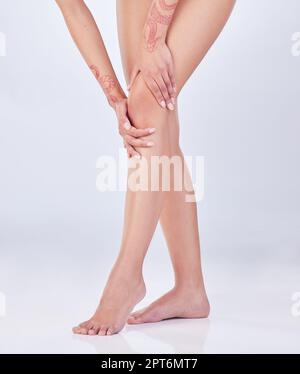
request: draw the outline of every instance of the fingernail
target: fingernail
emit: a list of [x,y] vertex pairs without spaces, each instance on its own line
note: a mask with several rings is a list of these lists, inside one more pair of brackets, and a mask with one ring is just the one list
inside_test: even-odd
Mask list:
[[173,86],[173,89],[176,94],[177,90],[176,86]]
[[165,101],[161,101],[160,105],[165,109],[166,109],[166,105]]
[[131,126],[129,122],[127,122],[124,124],[124,128],[127,130],[130,130]]
[[168,109],[172,111],[175,109],[174,105],[172,103],[168,103]]
[[134,154],[134,158],[139,159],[141,159],[141,156],[136,154],[135,156]]
[[173,98],[171,98],[172,103],[175,105],[176,104],[176,100],[173,96]]
[[149,128],[149,134],[151,134],[155,132],[157,130],[155,128],[151,128],[150,130]]
[[149,142],[148,141],[147,146],[152,147],[150,146],[154,146],[154,143],[153,142]]

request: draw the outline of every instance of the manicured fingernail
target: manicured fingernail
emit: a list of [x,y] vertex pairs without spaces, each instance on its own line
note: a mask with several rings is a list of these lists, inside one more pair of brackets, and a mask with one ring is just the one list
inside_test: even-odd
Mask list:
[[176,94],[177,90],[176,86],[173,86],[173,89]]
[[155,132],[157,130],[154,128],[150,128],[149,130],[149,134],[151,134]]
[[124,128],[127,130],[130,130],[131,126],[129,122],[127,122],[124,124]]
[[166,105],[165,101],[161,101],[160,105],[165,109],[166,109]]
[[175,109],[174,105],[172,103],[168,103],[168,109],[172,111]]
[[172,103],[175,105],[176,104],[176,100],[173,96],[173,98],[171,98]]
[[149,142],[148,141],[147,146],[152,147],[150,146],[154,146],[154,143],[153,142]]
[[137,154],[133,156],[135,157],[133,158],[140,159],[141,159],[141,156]]

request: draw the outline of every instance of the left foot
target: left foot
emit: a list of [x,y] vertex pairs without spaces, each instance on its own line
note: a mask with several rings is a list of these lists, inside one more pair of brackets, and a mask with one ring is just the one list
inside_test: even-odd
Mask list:
[[127,322],[129,324],[151,323],[173,318],[207,318],[210,311],[209,303],[205,292],[201,290],[189,290],[191,289],[181,290],[175,288],[154,302],[144,309],[131,314]]

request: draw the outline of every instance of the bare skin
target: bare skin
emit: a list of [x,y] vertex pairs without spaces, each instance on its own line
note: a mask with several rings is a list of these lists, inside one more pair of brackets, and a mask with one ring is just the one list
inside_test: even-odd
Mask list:
[[119,83],[113,68],[97,25],[90,11],[83,0],[55,0],[61,10],[70,33],[80,52],[103,91],[109,104],[115,112],[117,117],[119,128],[119,134],[123,137],[123,142],[129,157],[138,157],[140,156],[134,147],[149,147],[147,140],[147,136],[153,133],[156,130],[150,128],[141,130],[137,130],[132,126],[128,117],[127,98]]
[[166,319],[177,318],[187,318],[191,319],[196,318],[204,318],[208,317],[210,309],[206,295],[199,288],[199,290],[192,288],[181,289],[176,287],[152,303],[147,307],[130,315],[128,319],[128,324],[135,324],[159,322]]
[[111,335],[122,330],[130,313],[135,305],[139,303],[144,298],[146,291],[144,282],[142,277],[138,277],[126,276],[127,270],[117,266],[112,271],[102,296],[98,307],[93,316],[89,320],[82,323],[78,326],[73,328],[73,333],[88,335],[101,335],[99,336]]
[[[185,202],[185,191],[177,192],[171,190],[164,197],[164,204],[160,216],[160,221],[167,241],[175,275],[175,287],[169,292],[143,310],[131,314],[128,320],[129,324],[156,322],[170,318],[206,318],[209,314],[210,308],[204,285],[203,277],[201,269],[200,250],[196,204]],[[168,30],[166,40],[174,60],[176,82],[178,94],[194,70],[202,60],[224,26],[233,8],[234,0],[190,0],[179,2],[174,18]],[[119,31],[124,69],[128,81],[134,68],[134,59],[137,54],[138,39],[144,24],[147,12],[152,2],[148,0],[138,2],[126,2],[126,0],[118,0]],[[179,122],[177,112],[169,112],[166,119],[168,129],[169,147],[165,152],[183,157],[179,144]],[[126,30],[125,23],[130,22],[131,28]],[[140,126],[137,121],[134,126]],[[188,38],[189,43],[185,43]]]
[[[131,68],[129,88],[130,89],[137,75],[141,74],[147,86],[162,108],[167,108],[172,111],[175,109],[176,97],[176,81],[174,71],[174,66],[171,52],[165,42],[169,26],[173,19],[179,0],[155,0],[147,4],[142,2],[142,7],[146,5],[148,14],[143,15],[143,29],[139,29],[139,34],[135,35],[134,41],[138,43],[135,47],[138,53],[135,57],[136,63]],[[141,12],[137,17],[133,17],[135,24],[132,28],[136,28],[136,23],[141,14]],[[120,13],[119,21],[122,23],[122,13]],[[144,36],[140,41],[140,35]]]
[[[119,255],[110,276],[97,309],[92,318],[73,329],[74,333],[93,335],[111,335],[119,332],[127,322],[132,323],[155,322],[168,318],[180,317],[185,318],[198,318],[207,317],[209,313],[209,305],[205,289],[201,265],[196,203],[186,203],[185,198],[187,191],[175,191],[172,187],[170,191],[156,190],[142,191],[134,188],[134,181],[127,192],[122,242]],[[118,0],[118,17],[119,33],[124,69],[127,82],[132,84],[125,112],[135,131],[147,131],[147,143],[129,144],[150,164],[151,156],[179,156],[183,161],[183,155],[179,145],[179,121],[176,107],[167,109],[162,105],[158,105],[161,94],[169,105],[172,101],[170,84],[161,84],[155,90],[145,78],[150,76],[145,71],[147,66],[157,67],[158,62],[166,62],[165,58],[157,58],[170,52],[174,65],[176,89],[178,94],[201,61],[225,25],[234,4],[234,0],[191,0],[187,1],[169,0]],[[153,235],[159,220],[163,228],[173,265],[175,277],[175,286],[171,291],[145,309],[129,316],[134,307],[145,295],[145,287],[142,275],[143,262]],[[108,74],[102,67],[108,66],[103,63],[98,52],[98,63],[93,63],[87,55],[92,55],[87,49],[88,43],[80,38],[82,33],[73,30],[74,38],[97,79],[102,75],[109,75],[116,79],[112,71]],[[143,52],[143,63],[139,65],[139,72],[132,83],[137,56],[141,54],[141,42],[140,37],[143,33],[146,39],[148,55]],[[158,23],[155,38],[153,25],[149,35],[143,32],[149,20],[149,16]],[[108,84],[110,95],[119,93],[116,80],[114,85]],[[130,168],[127,181],[132,181],[134,170]],[[151,7],[155,3],[163,18]],[[107,87],[100,78],[100,83],[107,95]],[[118,103],[125,99],[122,94],[120,99],[116,95]],[[171,85],[174,89],[174,82],[170,77]],[[164,68],[154,70],[166,72]],[[167,72],[172,75],[173,67]],[[159,79],[159,74],[155,74],[155,79]],[[143,172],[150,173],[150,169]],[[99,69],[99,74],[94,65]],[[150,134],[149,129],[154,129]]]

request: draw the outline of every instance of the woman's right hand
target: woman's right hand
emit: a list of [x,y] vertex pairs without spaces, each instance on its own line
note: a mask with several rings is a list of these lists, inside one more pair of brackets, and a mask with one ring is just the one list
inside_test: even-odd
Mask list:
[[145,139],[148,136],[155,132],[155,128],[138,129],[131,125],[130,121],[128,117],[128,113],[127,98],[123,98],[114,104],[114,108],[117,116],[119,127],[119,133],[123,139],[125,149],[126,147],[127,153],[129,158],[133,157],[140,158],[141,156],[135,148],[148,148],[154,146],[154,143]]

